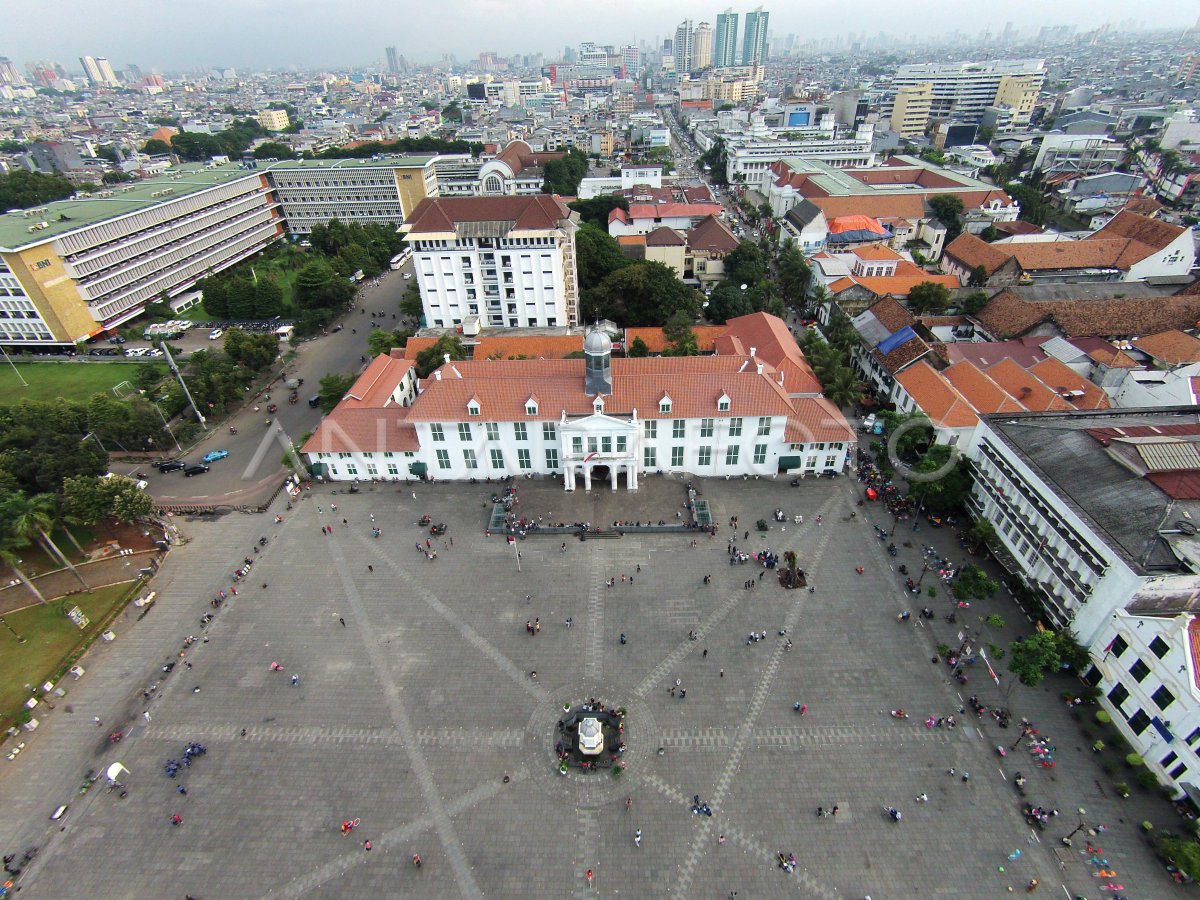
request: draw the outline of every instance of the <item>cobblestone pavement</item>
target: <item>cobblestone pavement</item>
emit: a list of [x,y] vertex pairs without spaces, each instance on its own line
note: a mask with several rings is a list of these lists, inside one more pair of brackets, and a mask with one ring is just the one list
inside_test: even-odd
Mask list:
[[[921,718],[958,712],[963,697],[942,664],[930,664],[939,642],[956,640],[941,598],[934,622],[897,623],[897,612],[913,603],[891,566],[916,560],[926,532],[897,534],[914,544],[893,561],[871,532],[872,507],[856,508],[855,482],[843,480],[697,482],[722,527],[716,537],[659,534],[587,541],[533,534],[513,548],[484,533],[492,485],[433,485],[310,495],[275,526],[269,516],[229,515],[216,522],[180,523],[193,542],[171,553],[157,584],[161,600],[142,622],[127,614],[115,627],[119,638],[85,660],[89,672],[16,761],[0,769],[0,848],[43,847],[23,877],[23,897],[123,897],[650,896],[862,898],[1000,896],[1037,876],[1048,892],[1097,893],[1081,862],[1068,853],[1065,871],[1051,850],[1076,821],[1069,811],[1045,834],[1032,834],[1021,818],[1010,775],[1028,759],[998,760],[994,745],[1016,737],[967,715],[959,729],[926,729]],[[1032,799],[1108,817],[1122,881],[1134,897],[1163,896],[1172,890],[1109,798],[1102,797],[1090,755],[1069,750],[1057,771],[1027,771]],[[557,775],[552,729],[564,702],[591,697],[627,707],[627,774]],[[521,509],[565,521],[670,520],[683,500],[682,480],[649,477],[641,491],[566,495],[551,481],[520,482]],[[757,566],[728,565],[728,520],[737,515],[739,547],[796,550],[816,590],[785,591]],[[198,620],[260,533],[270,537],[246,582],[204,631]],[[83,770],[117,760],[129,768],[127,799],[97,788],[75,794]],[[1015,693],[1011,705],[1029,704],[1044,730],[1076,734],[1052,692]],[[173,781],[161,768],[192,739],[209,749]],[[429,561],[417,517],[425,512],[451,526]],[[756,535],[753,522],[777,507],[806,518]],[[189,633],[210,638],[196,643],[168,677],[158,671]],[[973,670],[969,686],[989,702],[999,691]],[[119,746],[103,740],[110,722],[130,731]],[[791,876],[774,865],[780,851],[799,858]],[[712,806],[712,818],[689,811],[696,794]],[[352,837],[338,834],[345,818],[362,819]],[[54,806],[72,805],[58,825],[46,821]],[[885,818],[887,804],[903,810],[901,824]],[[163,678],[148,706],[140,690]],[[769,639],[747,646],[750,631],[766,631]],[[536,617],[543,628],[530,638],[524,623]],[[911,712],[906,722],[887,715],[896,706]],[[998,598],[1013,632],[1018,616]]]

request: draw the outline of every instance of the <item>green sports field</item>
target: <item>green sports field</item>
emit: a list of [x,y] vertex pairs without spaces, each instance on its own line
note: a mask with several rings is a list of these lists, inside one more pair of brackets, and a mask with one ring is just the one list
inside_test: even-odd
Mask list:
[[99,392],[109,393],[112,387],[124,381],[133,382],[138,363],[124,362],[72,362],[16,363],[16,367],[29,386],[22,385],[12,367],[0,358],[0,404],[10,404],[24,398],[46,401],[61,397],[84,402],[93,394]]

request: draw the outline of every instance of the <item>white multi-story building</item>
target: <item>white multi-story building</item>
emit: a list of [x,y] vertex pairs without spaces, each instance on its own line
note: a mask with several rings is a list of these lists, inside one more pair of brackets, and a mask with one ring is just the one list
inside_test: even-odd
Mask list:
[[793,141],[756,139],[740,136],[732,136],[726,139],[727,170],[726,175],[730,182],[757,183],[763,174],[776,161],[786,158],[799,158],[821,161],[835,168],[863,168],[875,165],[876,156],[872,148],[873,136],[873,125],[865,124],[858,127],[853,137]]
[[320,475],[335,480],[424,476],[455,480],[539,473],[563,478],[565,490],[605,486],[616,490],[622,477],[631,491],[645,473],[685,472],[700,476],[775,475],[788,471],[803,475],[843,471],[855,435],[837,409],[821,396],[819,384],[782,320],[759,313],[729,321],[726,333],[716,340],[717,356],[612,360],[610,338],[593,329],[584,340],[584,360],[533,359],[448,361],[420,383],[414,399],[406,400],[414,363],[399,351],[377,358],[302,449]]
[[1113,171],[1120,165],[1127,152],[1125,144],[1105,134],[1078,134],[1048,133],[1043,139],[1033,165],[1033,170],[1042,172],[1044,176],[1065,174],[1090,175]]
[[402,156],[378,159],[296,160],[257,164],[273,186],[289,231],[295,234],[309,234],[314,225],[327,223],[335,217],[344,222],[374,223],[398,227],[424,197],[438,196],[438,183],[435,165],[440,156]]
[[568,208],[555,196],[539,195],[428,199],[421,202],[402,228],[415,255],[415,267],[427,324],[434,327],[453,327],[474,316],[487,327],[548,327],[574,325],[578,320],[578,286],[575,268],[575,234],[579,225]]
[[931,63],[899,66],[892,84],[900,94],[906,89],[917,89],[926,84],[933,86],[928,100],[929,118],[977,123],[986,107],[999,104],[1014,109],[1013,124],[1019,127],[1027,126],[1032,108],[1045,76],[1044,61],[1039,59],[995,60],[978,63]]
[[998,558],[1026,587],[1041,609],[1030,610],[1057,628],[1070,628],[1083,645],[1095,648],[1097,636],[1115,611],[1124,608],[1135,594],[1157,578],[1191,574],[1194,542],[1175,525],[1177,519],[1185,524],[1200,514],[1200,498],[1192,486],[1200,475],[1200,460],[1195,451],[1200,435],[1194,406],[1158,409],[995,414],[982,416],[973,456],[975,483],[968,503],[974,515],[992,522],[1000,545]]

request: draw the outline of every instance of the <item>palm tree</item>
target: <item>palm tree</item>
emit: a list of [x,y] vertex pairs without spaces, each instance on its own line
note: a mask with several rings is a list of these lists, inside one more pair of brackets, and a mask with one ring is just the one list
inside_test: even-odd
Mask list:
[[825,395],[833,403],[840,408],[845,408],[861,401],[862,389],[853,371],[845,367],[841,367],[834,372],[829,380],[825,385]]
[[10,536],[8,541],[4,545],[0,545],[0,557],[13,571],[21,582],[37,599],[41,604],[46,605],[46,599],[19,567],[20,560],[16,552],[19,546],[24,546],[18,543]]
[[35,539],[53,556],[69,569],[86,591],[91,592],[90,587],[75,567],[51,539],[48,530],[53,527],[57,504],[55,497],[49,494],[40,494],[29,498],[20,490],[6,498],[2,510],[14,535],[25,542]]

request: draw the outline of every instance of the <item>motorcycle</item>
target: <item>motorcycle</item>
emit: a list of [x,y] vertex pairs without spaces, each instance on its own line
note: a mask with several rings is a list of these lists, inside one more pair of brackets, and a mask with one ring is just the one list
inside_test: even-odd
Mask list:
[[901,564],[898,568],[899,574],[904,575],[908,575],[908,570],[906,564]]
[[902,709],[890,710],[890,714],[893,718],[900,719],[908,719],[908,713]]
[[889,543],[887,547],[887,551],[889,555],[895,557],[897,554],[897,549],[894,543]]
[[238,432],[237,428],[230,426],[229,428],[229,432],[231,435],[235,435],[239,433]]
[[1007,758],[1007,749],[1002,745],[997,745],[996,749],[998,753],[1001,758]]

